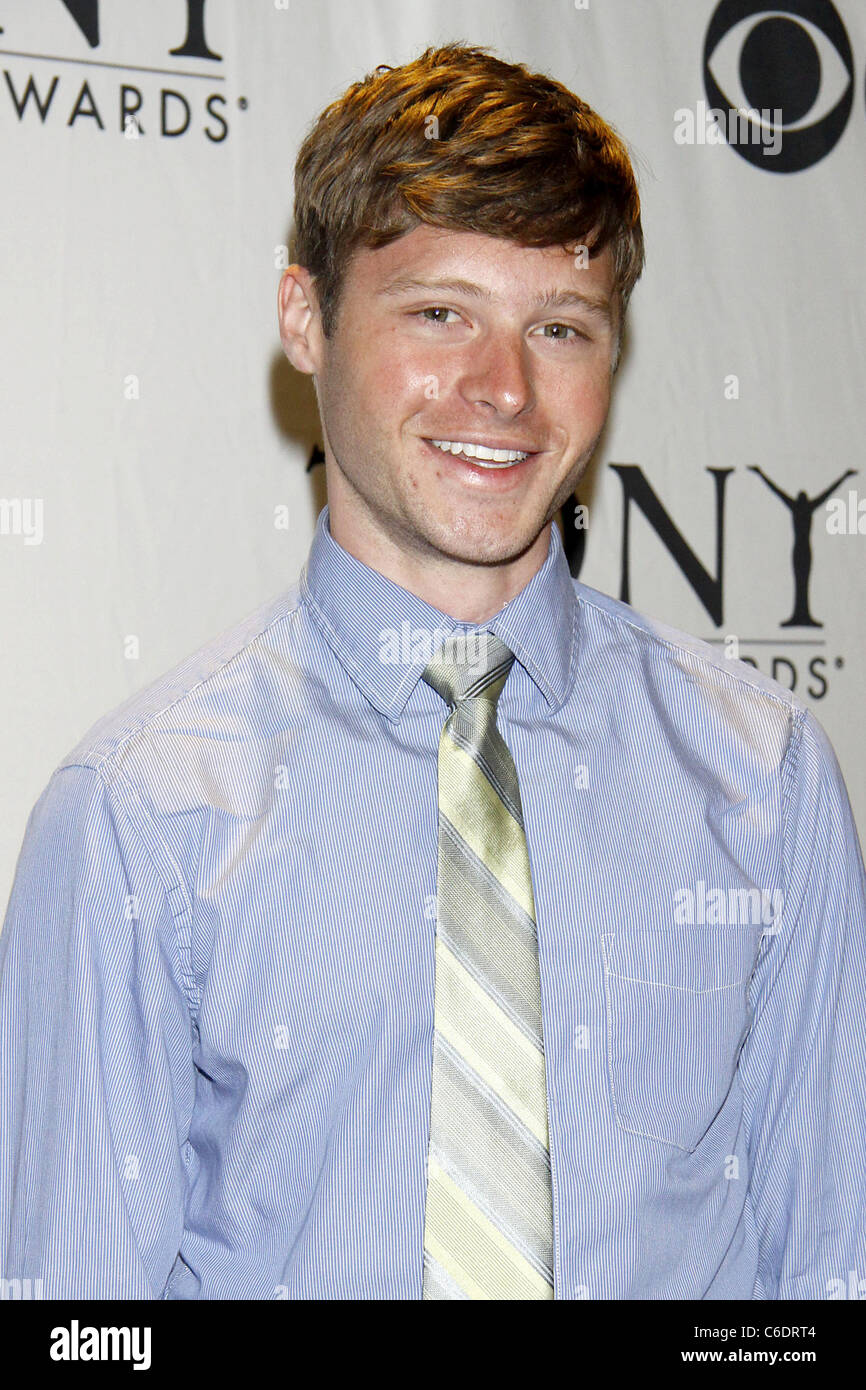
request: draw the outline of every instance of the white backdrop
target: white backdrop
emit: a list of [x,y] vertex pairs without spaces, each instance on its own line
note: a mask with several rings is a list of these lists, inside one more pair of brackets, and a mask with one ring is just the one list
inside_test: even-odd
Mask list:
[[[0,0],[0,127],[3,269],[0,278],[0,601],[2,605],[2,816],[0,908],[5,904],[28,812],[58,761],[97,718],[296,579],[325,497],[313,390],[281,357],[274,300],[291,219],[293,160],[305,130],[324,105],[381,62],[403,63],[429,44],[464,38],[557,77],[596,107],[629,141],[641,185],[649,263],[632,301],[629,338],[609,424],[579,498],[591,508],[585,537],[564,520],[579,578],[665,621],[715,642],[736,635],[740,653],[805,696],[834,741],[862,832],[866,823],[866,746],[861,733],[864,681],[864,537],[856,530],[866,474],[862,469],[864,318],[860,273],[864,220],[866,9],[860,0],[805,0],[776,6],[709,0],[105,0]],[[728,103],[782,111],[781,149],[772,154],[781,118],[768,116],[753,146],[716,143],[704,117],[716,81]],[[812,510],[811,557],[804,542],[811,502],[850,468],[861,471],[840,483],[844,526],[821,504]],[[749,466],[757,466],[791,498],[803,491],[795,591],[793,511]]]

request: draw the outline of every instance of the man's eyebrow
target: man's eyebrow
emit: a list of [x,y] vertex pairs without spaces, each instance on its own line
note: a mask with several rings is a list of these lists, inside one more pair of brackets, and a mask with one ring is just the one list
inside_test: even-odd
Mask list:
[[[398,276],[387,284],[381,292],[387,295],[396,295],[412,291],[437,292],[460,295],[489,302],[492,296],[485,288],[472,282],[460,279],[428,280],[407,276]],[[611,302],[606,298],[593,296],[574,290],[551,290],[536,297],[532,304],[533,308],[544,309],[574,307],[612,322]]]

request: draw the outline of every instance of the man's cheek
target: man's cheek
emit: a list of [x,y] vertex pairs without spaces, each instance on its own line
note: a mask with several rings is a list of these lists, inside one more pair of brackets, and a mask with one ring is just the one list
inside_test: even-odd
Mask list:
[[416,358],[411,361],[395,364],[390,380],[393,402],[406,404],[410,410],[419,411],[423,409],[427,401],[438,398],[441,392],[441,378],[435,369],[435,363],[430,359]]
[[573,399],[579,408],[579,419],[585,422],[595,421],[600,422],[606,417],[610,404],[609,373],[600,370],[596,376],[575,393]]

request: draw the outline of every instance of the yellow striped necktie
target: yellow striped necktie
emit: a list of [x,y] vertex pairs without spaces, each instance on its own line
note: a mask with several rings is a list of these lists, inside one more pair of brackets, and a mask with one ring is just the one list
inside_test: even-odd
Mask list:
[[516,770],[509,750],[496,725],[496,705],[515,657],[505,644],[492,633],[451,634],[422,675],[452,708],[441,734],[438,759],[439,825],[433,1060],[422,1295],[426,1299],[553,1299],[553,1219],[539,968],[534,901]]

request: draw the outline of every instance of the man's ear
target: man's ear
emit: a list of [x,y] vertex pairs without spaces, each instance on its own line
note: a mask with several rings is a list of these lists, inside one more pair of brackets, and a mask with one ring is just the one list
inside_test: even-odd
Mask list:
[[278,290],[278,319],[282,346],[290,364],[303,373],[315,375],[321,370],[323,352],[323,338],[319,306],[314,284],[314,278],[306,268],[293,263],[283,271]]

